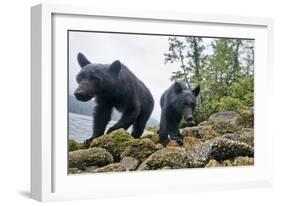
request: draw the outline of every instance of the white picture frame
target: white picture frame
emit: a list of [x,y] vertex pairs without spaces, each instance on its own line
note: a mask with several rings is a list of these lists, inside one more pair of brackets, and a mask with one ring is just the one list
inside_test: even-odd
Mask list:
[[[273,20],[268,18],[210,15],[183,13],[165,13],[142,11],[117,10],[105,8],[93,8],[89,7],[51,4],[41,4],[31,8],[31,68],[32,74],[31,81],[31,106],[32,110],[31,119],[31,198],[41,201],[80,199],[129,195],[185,192],[194,191],[207,191],[217,189],[234,189],[256,187],[268,187],[273,185],[273,164],[272,160],[273,152],[273,134],[270,130],[267,109],[272,103],[269,98],[261,98],[264,92],[269,92],[272,87],[273,69]],[[60,95],[65,91],[65,87],[56,81],[66,81],[65,70],[65,62],[57,57],[66,58],[65,48],[67,43],[61,35],[69,26],[68,22],[80,29],[87,29],[95,19],[105,20],[104,28],[100,23],[97,27],[117,31],[138,31],[147,27],[153,34],[153,24],[168,24],[175,27],[178,31],[186,25],[194,25],[193,34],[198,35],[237,37],[253,37],[258,40],[255,58],[256,63],[255,68],[255,166],[239,168],[187,169],[125,173],[68,176],[65,155],[67,155],[67,138],[58,138],[58,134],[62,134],[66,131],[60,125],[64,125],[65,117],[65,105],[58,103]],[[114,21],[120,21],[123,26],[117,27]],[[129,27],[137,22],[137,28]],[[60,38],[61,44],[53,38]],[[266,89],[263,85],[267,85]]]

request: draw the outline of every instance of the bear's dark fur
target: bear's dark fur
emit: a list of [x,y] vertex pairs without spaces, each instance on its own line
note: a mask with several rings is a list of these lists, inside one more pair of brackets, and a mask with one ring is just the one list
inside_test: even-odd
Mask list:
[[183,82],[176,82],[172,85],[162,94],[160,102],[162,111],[161,113],[160,128],[158,132],[160,136],[161,140],[167,139],[168,138],[175,139],[179,145],[183,145],[183,139],[180,133],[179,128],[179,124],[183,116],[187,122],[192,122],[193,114],[196,104],[196,98],[200,91],[200,86],[198,86],[193,90],[187,88]]
[[121,64],[119,60],[114,61],[112,64],[91,64],[83,54],[79,53],[77,59],[79,64],[82,69],[77,75],[76,80],[79,85],[74,94],[77,99],[81,101],[87,101],[95,97],[96,104],[93,115],[93,134],[91,138],[85,141],[85,143],[89,143],[94,138],[103,135],[106,127],[111,118],[113,108],[115,108],[122,113],[120,120],[110,128],[108,129],[107,134],[117,129],[122,128],[126,130],[133,124],[132,136],[136,138],[140,137],[144,130],[146,123],[152,112],[154,105],[154,100],[149,90],[125,65]]

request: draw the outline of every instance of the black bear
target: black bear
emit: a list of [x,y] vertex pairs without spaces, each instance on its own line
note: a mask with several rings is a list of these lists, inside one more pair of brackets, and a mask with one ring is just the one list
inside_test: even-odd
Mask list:
[[198,86],[192,90],[187,88],[187,86],[182,82],[175,82],[162,94],[160,102],[162,112],[161,113],[160,128],[158,132],[161,140],[167,139],[165,138],[175,139],[179,145],[183,145],[183,138],[180,133],[179,128],[179,124],[183,116],[188,123],[191,123],[193,119],[193,112],[196,106],[196,98],[200,91],[200,86]]
[[119,121],[107,130],[107,134],[117,129],[122,128],[126,130],[133,124],[132,135],[133,137],[137,138],[141,136],[144,130],[146,123],[152,112],[154,105],[154,100],[148,88],[123,64],[122,65],[118,59],[111,64],[93,64],[80,52],[77,57],[78,62],[81,68],[80,72],[76,75],[76,80],[79,85],[74,94],[77,99],[81,101],[88,101],[95,97],[96,107],[95,105],[93,116],[93,132],[92,137],[86,140],[85,144],[90,143],[93,138],[103,135],[107,125],[111,118],[113,108],[115,108],[122,113],[122,115]]

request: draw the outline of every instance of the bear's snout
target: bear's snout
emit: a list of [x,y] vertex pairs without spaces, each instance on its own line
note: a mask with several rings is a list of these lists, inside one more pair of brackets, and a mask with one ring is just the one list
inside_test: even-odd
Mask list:
[[74,97],[75,96],[77,100],[81,101],[85,101],[83,102],[88,101],[93,97],[84,94],[79,91],[76,90],[74,93]]

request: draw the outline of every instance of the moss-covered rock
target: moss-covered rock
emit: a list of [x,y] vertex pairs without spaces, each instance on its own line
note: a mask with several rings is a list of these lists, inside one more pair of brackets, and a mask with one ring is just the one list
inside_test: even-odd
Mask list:
[[242,128],[241,130],[234,133],[228,133],[221,136],[224,138],[225,138],[237,141],[243,142],[253,147],[254,147],[254,129],[252,128]]
[[182,130],[182,135],[185,136],[189,136],[204,139],[211,139],[218,136],[218,133],[214,130],[212,125],[209,125],[205,126],[201,126],[191,127],[187,127]]
[[98,148],[94,147],[89,149],[78,150],[71,152],[69,152],[69,159],[68,164],[69,162],[69,168],[72,168],[85,169],[85,167],[90,166],[96,165],[97,166],[103,166],[113,162],[113,156],[106,150],[102,148]]
[[212,159],[211,160],[210,159],[208,163],[205,167],[207,168],[212,167],[221,167],[225,166],[216,160]]
[[213,126],[212,128],[218,133],[220,134],[231,133],[238,131],[239,127],[239,117],[238,113],[230,111],[226,112],[222,112],[216,113],[210,116],[209,119],[209,124],[210,122]]
[[245,128],[253,128],[254,126],[254,114],[253,107],[252,109],[246,110],[241,111],[240,113],[239,122],[240,126],[244,127]]
[[200,122],[197,126],[210,126],[211,124],[211,123],[207,121],[202,121],[204,122]]
[[164,146],[162,144],[158,143],[157,145],[156,143],[156,149],[159,150],[163,149]]
[[194,145],[201,143],[203,142],[199,139],[194,137],[186,136],[188,137],[184,137],[183,143],[184,141],[184,146],[187,150],[191,150],[192,149]]
[[141,137],[141,139],[147,139],[145,138],[152,140],[153,143],[158,144],[163,144],[161,145],[165,146],[169,143],[169,139],[168,138],[163,140],[161,140],[159,135],[156,131],[155,133],[149,134],[147,134]]
[[232,160],[225,160],[222,162],[223,166],[247,166],[254,165],[254,158],[246,156],[245,157],[239,156],[237,157],[236,157]]
[[254,129],[252,128],[243,128],[239,133],[239,138],[238,140],[247,144],[253,147],[254,147]]
[[224,167],[241,166],[249,166],[254,165],[254,158],[246,156],[245,157],[239,156],[233,159],[225,160],[221,162],[217,161],[218,160],[211,159],[205,167]]
[[178,147],[179,146],[176,140],[170,140],[166,146],[167,147]]
[[77,168],[68,168],[68,174],[79,174],[83,172]]
[[126,171],[126,169],[120,164],[122,163],[112,163],[103,167],[98,168],[90,172],[94,173],[107,172],[117,172]]
[[188,166],[188,159],[186,150],[182,147],[167,147],[157,151],[149,156],[138,168],[137,170],[153,170],[160,169],[164,167],[169,167],[173,169],[176,168],[187,168]]
[[90,147],[96,147],[103,148],[110,152],[113,156],[115,161],[119,161],[121,153],[125,150],[125,149],[134,139],[128,132],[123,129],[119,129],[114,131],[109,134],[104,135],[97,138],[96,138],[91,142]]
[[146,158],[157,150],[157,148],[156,146],[151,139],[145,138],[141,139],[136,139],[130,142],[130,144],[126,147],[121,155],[121,159],[122,158],[126,156],[129,156],[137,159],[141,162],[143,162]]
[[68,152],[77,150],[82,149],[87,149],[88,147],[87,145],[80,143],[79,143],[72,139],[71,139],[69,140],[68,141],[68,149],[70,151]]

